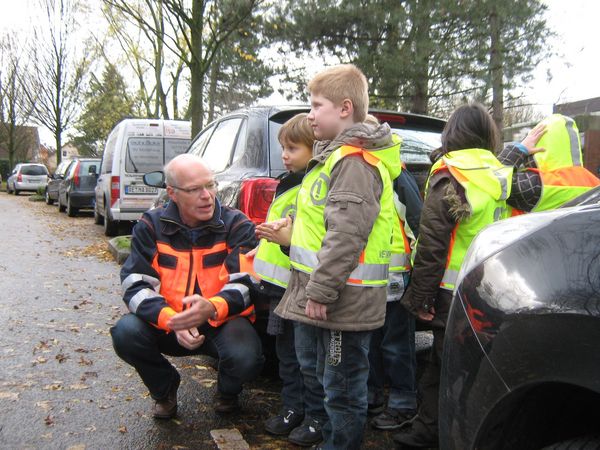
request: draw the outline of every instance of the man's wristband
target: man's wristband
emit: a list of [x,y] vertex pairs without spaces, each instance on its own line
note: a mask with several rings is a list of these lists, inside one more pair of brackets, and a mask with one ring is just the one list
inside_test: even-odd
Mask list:
[[526,154],[527,155],[529,155],[529,151],[526,146],[521,143],[517,142],[513,144],[515,145],[514,146],[522,152]]

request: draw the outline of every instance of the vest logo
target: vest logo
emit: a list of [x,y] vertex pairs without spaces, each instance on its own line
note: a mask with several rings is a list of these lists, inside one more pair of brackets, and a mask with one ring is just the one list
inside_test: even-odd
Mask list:
[[391,258],[392,253],[391,250],[381,250],[379,253],[379,257],[384,259],[389,258]]
[[288,205],[283,211],[281,215],[281,218],[285,218],[289,216],[294,216],[296,211],[296,209],[295,205]]
[[310,189],[310,195],[313,205],[317,206],[321,206],[325,204],[329,185],[330,181],[330,177],[325,174],[326,173],[321,172],[318,177],[313,183]]

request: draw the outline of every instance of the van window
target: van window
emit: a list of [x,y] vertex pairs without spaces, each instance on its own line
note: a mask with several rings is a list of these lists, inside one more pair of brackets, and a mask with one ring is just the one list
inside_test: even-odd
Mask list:
[[118,134],[115,130],[109,137],[105,145],[105,148],[102,159],[101,172],[103,174],[112,172],[112,166],[117,137],[118,137]]
[[201,152],[203,149],[204,145],[208,139],[211,135],[214,129],[214,125],[202,131],[201,135],[193,142],[188,152],[189,153],[200,157]]
[[190,142],[188,139],[170,139],[146,137],[133,137],[128,139],[127,144],[127,151],[125,163],[125,170],[129,173],[144,173],[153,171],[162,170],[165,164],[178,154],[185,152]]
[[239,129],[242,122],[242,118],[232,118],[234,119],[225,120],[219,123],[215,131],[211,137],[205,150],[202,155],[203,161],[215,172],[221,172],[228,166]]

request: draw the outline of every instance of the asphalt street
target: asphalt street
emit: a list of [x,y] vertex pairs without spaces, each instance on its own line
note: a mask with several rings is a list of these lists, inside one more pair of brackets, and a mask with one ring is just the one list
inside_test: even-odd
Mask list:
[[[240,411],[226,417],[219,416],[212,411],[212,400],[216,387],[216,373],[209,359],[201,357],[172,359],[182,374],[182,384],[179,390],[179,411],[176,418],[168,421],[155,421],[150,414],[152,401],[136,373],[114,354],[108,329],[126,310],[121,299],[119,267],[109,256],[101,227],[93,224],[93,214],[89,212],[73,219],[59,212],[57,207],[30,201],[26,193],[15,197],[0,191],[0,291],[1,295],[0,322],[3,333],[0,345],[0,449],[108,449],[121,448],[144,449],[218,449],[210,432],[219,429],[238,430],[252,449],[300,448],[263,434],[262,422],[279,408],[280,381],[263,375],[242,392]],[[393,448],[392,432],[375,431],[368,428],[363,448]]]

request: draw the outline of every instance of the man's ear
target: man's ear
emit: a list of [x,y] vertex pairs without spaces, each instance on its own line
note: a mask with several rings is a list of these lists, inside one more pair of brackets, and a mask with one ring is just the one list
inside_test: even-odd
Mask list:
[[341,106],[340,117],[344,119],[348,117],[352,117],[353,115],[354,109],[353,104],[351,100],[346,98],[342,102]]
[[175,196],[175,190],[173,187],[169,186],[167,186],[166,189],[168,195],[170,199],[176,203],[177,203]]

